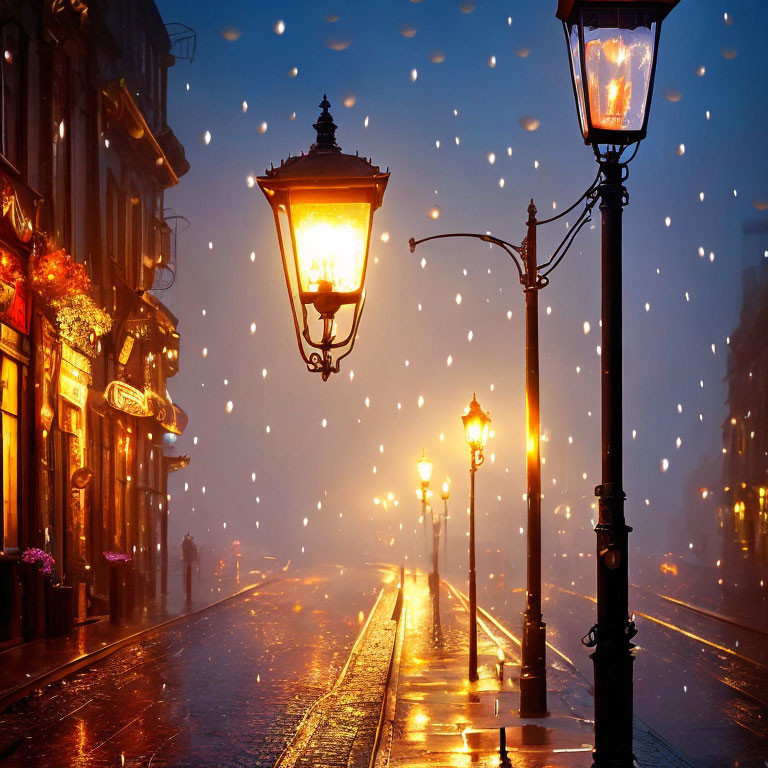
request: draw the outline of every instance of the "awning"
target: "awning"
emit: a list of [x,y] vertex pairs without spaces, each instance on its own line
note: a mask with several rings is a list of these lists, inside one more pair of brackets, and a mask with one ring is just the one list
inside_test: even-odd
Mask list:
[[186,427],[188,422],[188,418],[185,412],[180,408],[171,402],[163,399],[153,393],[150,399],[154,401],[153,405],[155,418],[167,431],[177,435],[181,435]]
[[166,467],[169,472],[176,471],[187,467],[190,462],[190,457],[186,454],[178,456],[165,456]]

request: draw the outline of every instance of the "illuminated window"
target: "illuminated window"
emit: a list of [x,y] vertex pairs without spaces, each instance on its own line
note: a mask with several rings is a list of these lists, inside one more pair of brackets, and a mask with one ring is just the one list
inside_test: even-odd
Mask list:
[[18,532],[18,405],[18,364],[9,358],[2,357],[2,464],[3,494],[3,548],[15,548],[19,547]]

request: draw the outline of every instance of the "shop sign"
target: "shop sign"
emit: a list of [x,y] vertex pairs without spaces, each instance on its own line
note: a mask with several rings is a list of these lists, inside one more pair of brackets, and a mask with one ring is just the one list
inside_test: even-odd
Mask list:
[[110,382],[106,389],[104,396],[109,405],[116,409],[131,415],[141,417],[145,417],[152,414],[152,409],[151,404],[143,392],[130,385],[122,381],[117,380]]

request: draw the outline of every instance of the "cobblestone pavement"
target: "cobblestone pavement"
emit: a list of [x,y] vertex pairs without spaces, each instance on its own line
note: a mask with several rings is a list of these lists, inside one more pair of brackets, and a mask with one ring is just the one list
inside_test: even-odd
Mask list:
[[124,648],[90,668],[19,703],[0,718],[0,743],[17,740],[15,748],[0,761],[1,766],[44,766],[50,768],[105,766],[142,766],[184,768],[272,767],[311,705],[332,688],[380,588],[384,574],[372,568],[367,571],[329,567],[292,577],[246,594],[164,630],[149,633],[139,643]]
[[[245,585],[210,574],[206,579],[195,578],[193,582],[193,602],[186,603],[180,574],[173,574],[169,582],[170,594],[116,626],[112,625],[106,617],[80,625],[67,635],[54,638],[41,638],[6,649],[0,653],[0,711],[5,710],[12,702],[24,697],[35,688],[39,688],[62,676],[59,671],[70,665],[68,674],[72,674],[88,662],[88,658],[105,650],[109,653],[115,650],[112,646],[141,633],[200,610],[246,589]],[[257,579],[246,583],[254,586],[262,581]],[[270,582],[280,577],[274,575],[264,580]],[[97,658],[91,658],[90,662],[95,665]],[[0,753],[4,745],[0,741]]]
[[397,597],[397,589],[391,585],[383,591],[365,628],[334,688],[314,706],[300,726],[296,737],[275,768],[315,768],[319,766],[345,768],[368,768],[375,744],[395,641],[397,622],[393,618]]

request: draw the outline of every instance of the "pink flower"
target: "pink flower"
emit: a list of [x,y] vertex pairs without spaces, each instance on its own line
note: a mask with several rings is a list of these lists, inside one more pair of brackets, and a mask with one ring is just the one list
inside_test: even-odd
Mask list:
[[27,548],[22,554],[22,561],[31,564],[39,564],[41,573],[49,576],[53,574],[53,569],[55,562],[53,556],[38,548]]
[[103,554],[107,561],[112,562],[131,562],[131,556],[120,552],[112,551],[104,551]]

